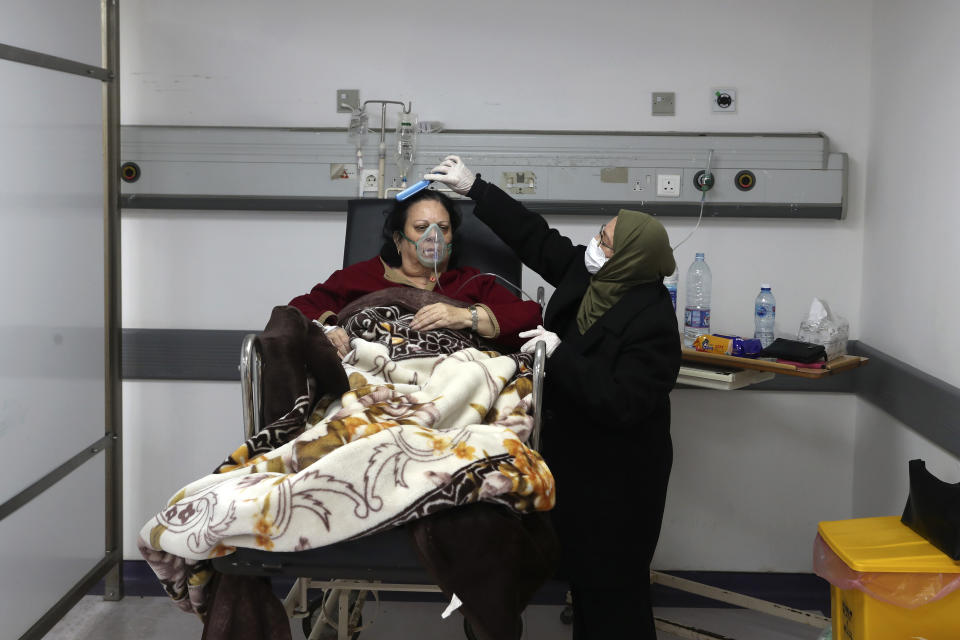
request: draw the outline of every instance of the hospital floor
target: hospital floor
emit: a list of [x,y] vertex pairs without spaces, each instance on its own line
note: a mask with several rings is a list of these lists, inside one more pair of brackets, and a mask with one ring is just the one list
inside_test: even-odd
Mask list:
[[[163,597],[127,597],[117,602],[106,602],[99,596],[85,596],[45,637],[50,640],[158,640],[200,638],[201,626],[197,619],[176,609]],[[365,621],[373,623],[358,636],[363,640],[462,640],[465,636],[462,630],[462,617],[456,614],[444,620],[439,617],[445,605],[435,602],[409,602],[387,601],[379,604],[371,603],[364,609]],[[821,630],[741,609],[723,608],[671,608],[655,609],[656,616],[738,640],[817,640]],[[524,614],[526,630],[523,640],[565,640],[571,638],[571,627],[560,622],[562,606],[531,605]],[[300,620],[291,620],[292,637],[296,640],[304,640]],[[658,640],[674,640],[680,637],[660,632]]]

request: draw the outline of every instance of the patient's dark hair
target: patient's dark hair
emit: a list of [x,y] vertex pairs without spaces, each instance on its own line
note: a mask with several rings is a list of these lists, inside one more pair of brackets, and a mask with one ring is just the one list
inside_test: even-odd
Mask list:
[[[432,200],[440,202],[449,214],[451,227],[454,234],[454,248],[456,244],[456,233],[462,221],[462,216],[457,210],[452,199],[438,191],[430,189],[424,189],[403,201],[396,201],[391,209],[387,212],[382,234],[384,240],[379,256],[389,265],[397,268],[401,263],[401,257],[396,248],[394,237],[395,232],[402,231],[406,223],[408,211],[413,204],[426,200]],[[457,254],[455,248],[448,267],[453,266]]]

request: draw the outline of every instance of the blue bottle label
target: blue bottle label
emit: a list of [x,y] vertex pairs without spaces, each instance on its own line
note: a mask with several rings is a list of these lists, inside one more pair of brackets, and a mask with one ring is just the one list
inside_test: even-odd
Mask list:
[[755,313],[756,317],[760,318],[764,318],[769,314],[774,317],[776,308],[775,306],[759,305],[755,305]]
[[699,309],[692,307],[686,307],[684,319],[685,326],[700,329],[709,329],[710,325],[710,309]]
[[676,310],[677,298],[677,288],[667,287],[671,300],[674,310]]

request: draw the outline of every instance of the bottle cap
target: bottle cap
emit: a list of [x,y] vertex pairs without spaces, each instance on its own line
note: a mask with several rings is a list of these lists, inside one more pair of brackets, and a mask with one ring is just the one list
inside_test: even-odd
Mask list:
[[702,252],[697,252],[695,256],[695,258],[704,258],[704,253]]
[[763,283],[760,285],[762,290],[766,289],[767,290],[771,289],[771,285],[767,283]]

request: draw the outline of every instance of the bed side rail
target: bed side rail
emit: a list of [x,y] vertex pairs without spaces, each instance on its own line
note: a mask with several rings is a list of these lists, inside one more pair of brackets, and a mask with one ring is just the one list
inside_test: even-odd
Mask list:
[[263,428],[262,382],[261,378],[262,360],[262,351],[259,336],[252,332],[244,337],[241,348],[241,356],[239,365],[242,401],[243,431],[243,440],[249,439]]

